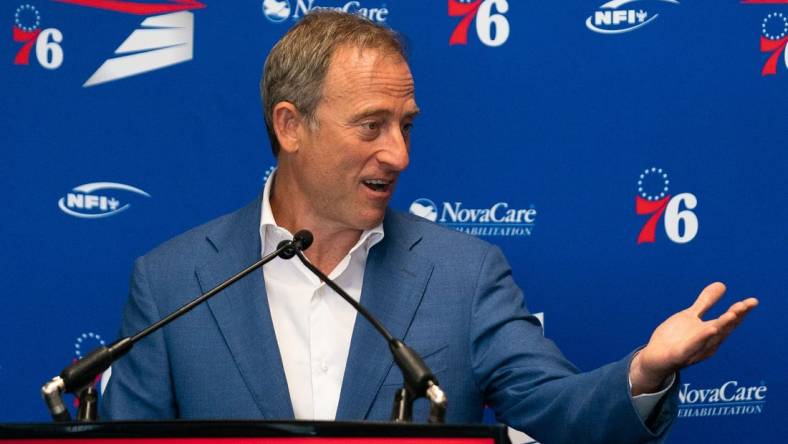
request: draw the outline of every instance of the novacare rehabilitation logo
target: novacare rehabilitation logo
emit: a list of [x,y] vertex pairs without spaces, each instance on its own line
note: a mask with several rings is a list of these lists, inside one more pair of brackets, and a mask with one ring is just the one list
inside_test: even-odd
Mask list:
[[361,1],[353,0],[344,2],[344,4],[328,6],[323,4],[324,2],[320,0],[320,4],[316,4],[316,0],[296,0],[292,2],[292,6],[290,0],[262,0],[262,7],[263,14],[271,23],[281,23],[290,18],[296,21],[308,14],[317,10],[333,10],[361,16],[378,23],[385,23],[389,13],[389,9],[383,4],[371,7]]
[[412,214],[468,234],[480,236],[489,236],[526,237],[532,235],[537,215],[537,211],[533,205],[527,208],[517,208],[504,201],[496,202],[488,207],[478,208],[468,208],[461,201],[445,202],[439,207],[432,200],[425,198],[418,198],[410,206],[408,211]]
[[765,407],[768,388],[764,381],[756,385],[746,386],[735,380],[730,380],[717,387],[707,388],[697,388],[690,383],[683,383],[679,390],[679,409],[678,418],[746,415],[761,414]]

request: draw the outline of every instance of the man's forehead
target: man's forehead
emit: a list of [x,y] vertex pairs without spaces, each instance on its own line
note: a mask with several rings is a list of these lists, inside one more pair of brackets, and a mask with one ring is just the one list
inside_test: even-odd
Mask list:
[[357,63],[363,60],[372,59],[397,63],[401,62],[407,64],[403,56],[396,49],[383,46],[368,46],[358,45],[350,43],[346,43],[338,46],[332,53],[330,61],[332,66],[336,63],[345,64]]
[[407,62],[400,54],[390,49],[382,48],[368,48],[346,45],[337,49],[332,56],[325,81],[324,94],[356,94],[365,92],[361,88],[380,89],[391,94],[404,96],[413,95],[414,91],[414,82]]

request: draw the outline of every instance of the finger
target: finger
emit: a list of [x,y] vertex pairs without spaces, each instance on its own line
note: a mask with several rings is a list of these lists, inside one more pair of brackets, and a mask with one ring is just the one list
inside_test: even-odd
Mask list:
[[715,339],[721,332],[721,328],[715,318],[714,322],[708,322],[700,328],[697,329],[688,339],[685,344],[685,351],[689,356],[701,354]]
[[710,335],[704,345],[704,349],[707,350],[712,348],[716,350],[738,326],[744,318],[748,312],[748,310],[737,316],[734,311],[729,311],[718,318],[707,322],[711,329],[716,329],[716,334]]
[[703,344],[702,348],[693,353],[689,359],[689,363],[693,364],[707,359],[715,354],[722,342],[725,336],[719,335],[715,335],[708,338]]
[[738,302],[732,305],[729,309],[729,311],[733,310],[739,315],[743,315],[750,311],[758,305],[758,300],[755,298],[749,298]]
[[736,320],[731,323],[725,328],[723,332],[723,336],[726,337],[731,334],[731,332],[737,328],[741,322],[743,320],[744,316],[738,316]]
[[707,359],[715,354],[720,344],[717,340],[713,341],[710,341],[706,344],[704,344],[704,347],[693,354],[689,358],[687,364],[691,365]]
[[745,317],[758,303],[757,299],[753,298],[750,298],[733,304],[728,311],[716,319],[705,322],[705,328],[700,331],[696,336],[696,340],[700,339],[702,346],[695,350],[691,355],[690,361],[694,363],[705,360],[714,355],[733,330],[735,330]]
[[[717,319],[717,323],[721,328],[727,328],[728,324],[732,322],[736,325],[753,309],[757,306],[757,299],[753,298],[749,298],[749,299],[737,302],[730,306],[728,310],[721,316]],[[720,324],[726,325],[724,327]]]
[[748,306],[748,310],[750,310],[758,306],[759,305],[759,301],[757,298],[751,297],[742,301],[744,304]]
[[690,308],[698,317],[702,317],[722,296],[725,293],[726,289],[725,285],[720,282],[716,282],[705,287],[696,300]]
[[[726,336],[732,332],[742,321],[746,316],[756,305],[749,305],[747,300],[738,303],[731,307],[728,313],[735,313],[736,317],[735,319],[723,328]],[[754,302],[757,304],[757,300]]]
[[727,312],[735,314],[738,317],[740,317],[747,313],[751,308],[746,304],[742,301],[740,301],[735,303],[730,306]]
[[722,314],[720,317],[706,322],[709,325],[713,326],[717,331],[713,336],[727,335],[735,326],[740,319],[740,318],[735,311],[730,310]]

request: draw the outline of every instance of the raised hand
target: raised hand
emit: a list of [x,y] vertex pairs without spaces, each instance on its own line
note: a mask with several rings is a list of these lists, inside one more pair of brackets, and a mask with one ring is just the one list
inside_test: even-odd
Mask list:
[[715,319],[705,321],[701,318],[724,294],[726,289],[723,283],[716,282],[707,286],[700,294],[692,306],[673,315],[657,327],[646,346],[635,357],[630,366],[630,377],[633,395],[658,391],[664,380],[676,371],[712,356],[723,341],[738,325],[749,311],[759,304],[757,298],[749,298],[735,303],[723,314]]

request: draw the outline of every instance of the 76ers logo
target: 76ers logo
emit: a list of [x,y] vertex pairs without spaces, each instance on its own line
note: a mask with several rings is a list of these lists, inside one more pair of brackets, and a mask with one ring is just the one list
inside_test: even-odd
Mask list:
[[[158,0],[160,2],[120,0],[54,0],[55,2],[120,13],[147,16],[135,30],[115,50],[115,56],[105,60],[85,82],[82,87],[88,87],[145,73],[191,60],[193,56],[194,17],[190,10],[205,8],[204,4],[197,0]],[[28,65],[31,49],[35,46],[35,55],[40,65],[48,69],[57,69],[63,64],[64,52],[60,44],[63,40],[63,33],[56,28],[40,29],[41,15],[35,6],[28,4],[22,4],[15,10],[13,33],[13,41],[24,44],[17,53],[13,63],[17,65]]]
[[[651,215],[642,228],[638,236],[637,243],[654,243],[657,225],[664,213],[664,227],[667,237],[675,243],[684,244],[694,239],[698,231],[698,218],[692,210],[697,207],[697,199],[694,194],[685,192],[673,196],[669,195],[669,178],[667,172],[660,168],[652,167],[644,170],[639,176],[636,200],[636,211],[638,215]],[[680,210],[682,204],[685,209]]]
[[500,46],[508,40],[510,28],[508,20],[504,15],[508,10],[509,6],[507,0],[448,0],[448,14],[452,17],[463,17],[453,31],[449,41],[449,45],[466,45],[470,25],[475,17],[476,32],[479,39],[484,45],[492,47]]
[[788,51],[786,51],[786,44],[788,44],[788,18],[785,14],[778,12],[768,14],[763,20],[761,28],[762,34],[760,38],[760,48],[761,52],[771,53],[764,65],[761,72],[762,76],[775,75],[777,71],[777,65],[780,55],[784,53],[785,64],[788,68]]
[[22,44],[14,59],[14,65],[29,65],[30,53],[34,45],[36,58],[41,66],[48,69],[58,69],[63,62],[63,50],[59,44],[63,39],[63,35],[60,30],[53,28],[41,30],[41,14],[32,4],[23,4],[16,8],[14,16],[13,41]]

